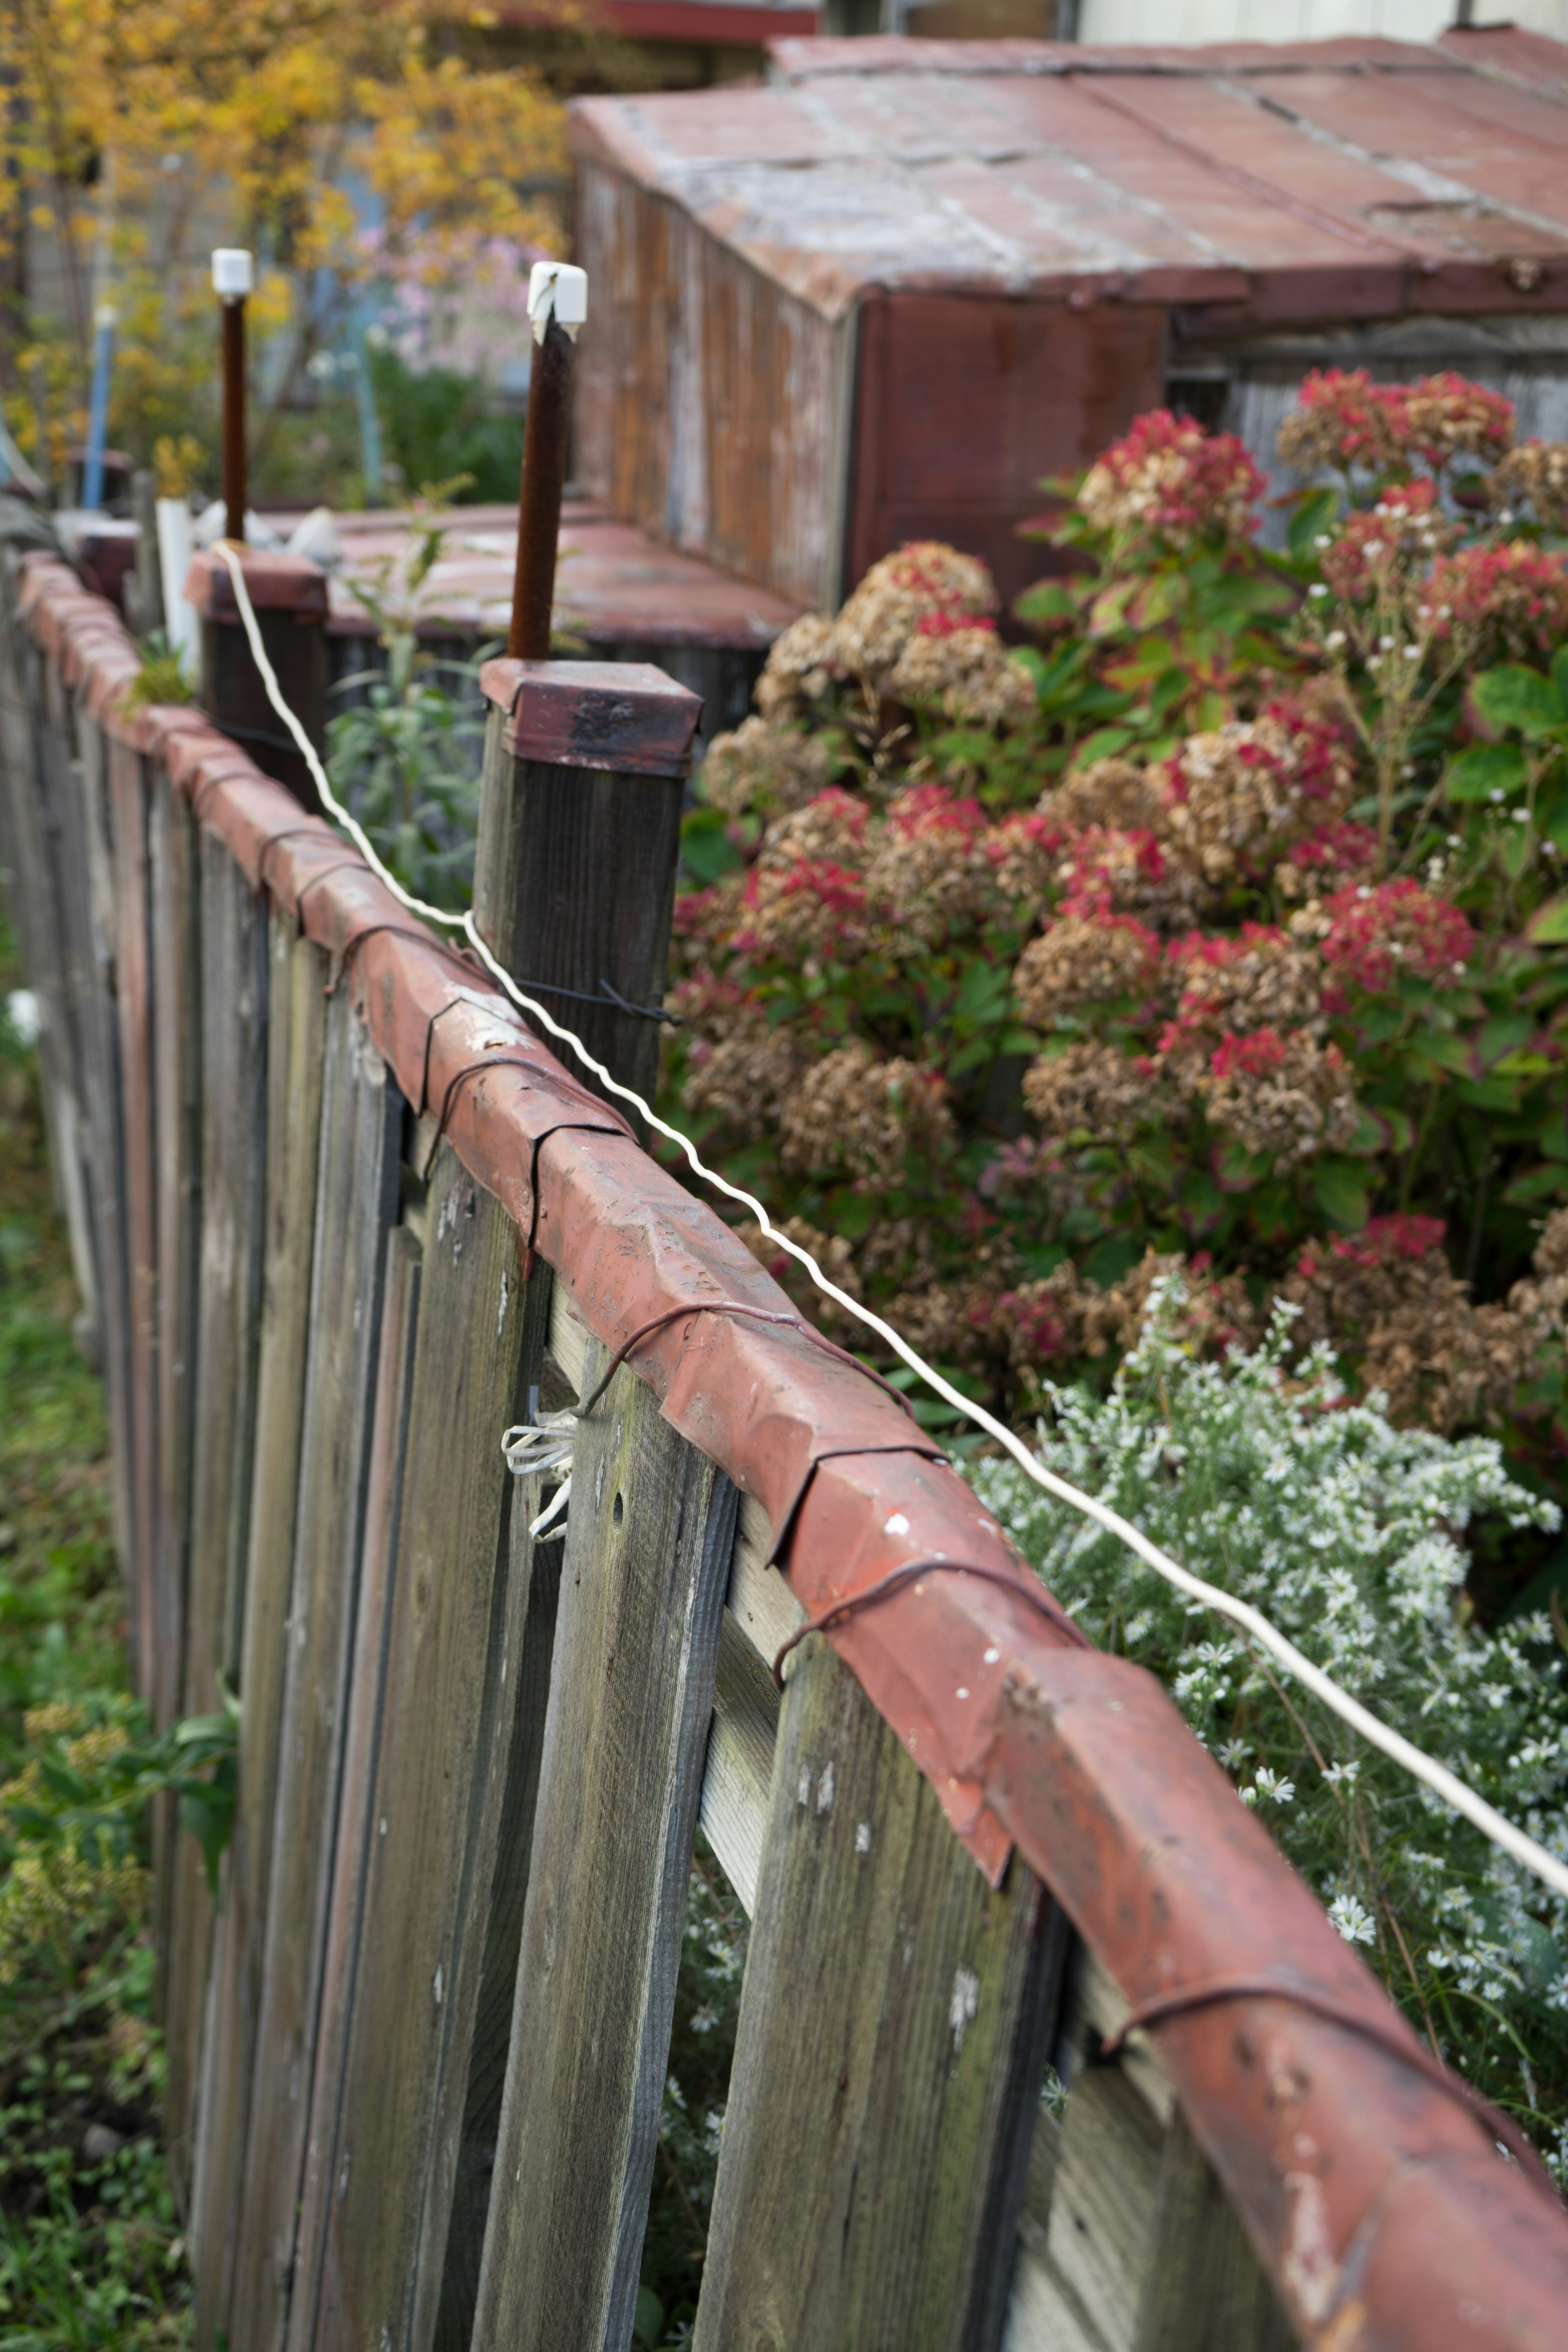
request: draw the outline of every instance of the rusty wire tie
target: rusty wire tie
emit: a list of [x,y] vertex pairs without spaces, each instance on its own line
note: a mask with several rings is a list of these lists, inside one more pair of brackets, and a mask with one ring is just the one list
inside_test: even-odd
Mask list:
[[577,1419],[585,1419],[604,1395],[614,1376],[635,1347],[649,1335],[687,1315],[714,1312],[790,1328],[825,1351],[877,1383],[913,1419],[913,1409],[909,1401],[880,1374],[847,1350],[835,1344],[796,1315],[729,1300],[692,1301],[667,1310],[635,1331],[617,1350],[588,1401],[575,1409]]
[[1507,2115],[1478,2093],[1413,2039],[1407,2041],[1391,2023],[1351,2010],[1327,1990],[1268,1976],[1219,1977],[1157,1994],[1136,2006],[1101,2043],[1102,2053],[1114,2057],[1131,2032],[1155,2027],[1188,2011],[1235,2000],[1276,1999],[1305,2010],[1366,2040],[1415,2070],[1464,2109],[1513,2159],[1560,2210],[1564,2200],[1537,2151]]
[[1044,1590],[997,1566],[942,1558],[927,1558],[903,1562],[862,1591],[841,1598],[797,1628],[778,1650],[772,1669],[776,1688],[784,1688],[784,1665],[787,1656],[811,1634],[826,1632],[861,1610],[880,1601],[916,1579],[940,1571],[973,1576],[999,1587],[1046,1619],[1075,1646],[1092,1650],[1095,1646],[1076,1623]]

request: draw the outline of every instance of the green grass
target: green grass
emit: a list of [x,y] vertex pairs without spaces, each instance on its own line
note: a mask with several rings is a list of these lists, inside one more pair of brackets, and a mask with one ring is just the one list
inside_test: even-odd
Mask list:
[[[190,2285],[158,2133],[163,2051],[153,2019],[153,1958],[146,1925],[145,1848],[141,1834],[124,1858],[34,1836],[16,1818],[17,1781],[59,1752],[61,1741],[134,1720],[126,1684],[124,1594],[111,1530],[107,1435],[101,1389],[72,1337],[79,1307],[65,1236],[52,1201],[34,1057],[0,1017],[0,2352],[132,2352],[188,2344]],[[0,917],[0,1002],[22,982],[10,932]]]

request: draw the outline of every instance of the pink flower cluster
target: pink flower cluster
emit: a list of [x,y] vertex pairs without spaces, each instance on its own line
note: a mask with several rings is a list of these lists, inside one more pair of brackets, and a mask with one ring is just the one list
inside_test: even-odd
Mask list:
[[1200,425],[1163,409],[1140,415],[1126,437],[1109,447],[1086,477],[1077,502],[1091,521],[1109,530],[1152,532],[1179,544],[1207,536],[1247,537],[1256,529],[1256,508],[1268,482],[1237,436],[1205,434]]
[[1419,480],[1392,487],[1373,510],[1352,513],[1331,548],[1324,551],[1321,567],[1324,579],[1338,597],[1354,603],[1396,574],[1405,574],[1439,551],[1445,528],[1436,510],[1436,488],[1430,481]]
[[1243,1035],[1226,1034],[1211,1057],[1210,1067],[1212,1076],[1222,1080],[1239,1075],[1262,1078],[1281,1068],[1287,1058],[1287,1047],[1273,1028],[1265,1027]]
[[[1373,995],[1390,992],[1400,972],[1451,985],[1464,974],[1476,948],[1476,935],[1463,912],[1407,877],[1378,885],[1347,885],[1330,897],[1325,908],[1330,925],[1321,945],[1322,961],[1336,980]],[[1325,1003],[1332,1012],[1342,1009],[1342,995],[1336,999],[1325,993]]]

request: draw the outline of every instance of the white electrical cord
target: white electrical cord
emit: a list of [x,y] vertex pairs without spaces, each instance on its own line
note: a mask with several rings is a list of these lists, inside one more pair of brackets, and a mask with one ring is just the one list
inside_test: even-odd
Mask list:
[[962,1393],[912,1348],[895,1328],[829,1279],[808,1252],[775,1228],[760,1201],[705,1164],[689,1138],[662,1119],[637,1092],[622,1084],[540,1003],[521,991],[491,954],[469,915],[458,916],[416,899],[387,870],[356,820],[338,800],[306,732],[283,698],[259,635],[240,565],[230,544],[221,542],[253,655],[273,707],[289,730],[311,773],[324,807],[350,834],[378,877],[408,910],[447,929],[459,929],[509,998],[574,1054],[610,1093],[635,1108],[652,1129],[679,1149],[696,1175],[752,1213],[767,1237],[805,1266],[818,1288],[864,1328],[876,1333],[935,1393],[1006,1449],[1035,1484],[1101,1525],[1175,1589],[1237,1625],[1362,1738],[1408,1771],[1559,1895],[1568,1900],[1568,1865],[1501,1815],[1450,1770],[1381,1722],[1249,1604],[1180,1566],[1111,1507],[1074,1487],[1045,1466],[1008,1426]]

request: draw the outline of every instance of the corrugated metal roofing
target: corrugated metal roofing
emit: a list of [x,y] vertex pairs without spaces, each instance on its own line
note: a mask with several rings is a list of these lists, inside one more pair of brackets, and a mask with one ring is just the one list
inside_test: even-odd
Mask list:
[[1505,28],[1447,35],[1433,48],[1378,39],[1116,50],[1022,40],[958,43],[891,37],[776,41],[770,85],[579,101],[574,133],[584,150],[670,198],[763,272],[835,319],[872,285],[1245,306],[1273,317],[1568,309],[1568,46]]

